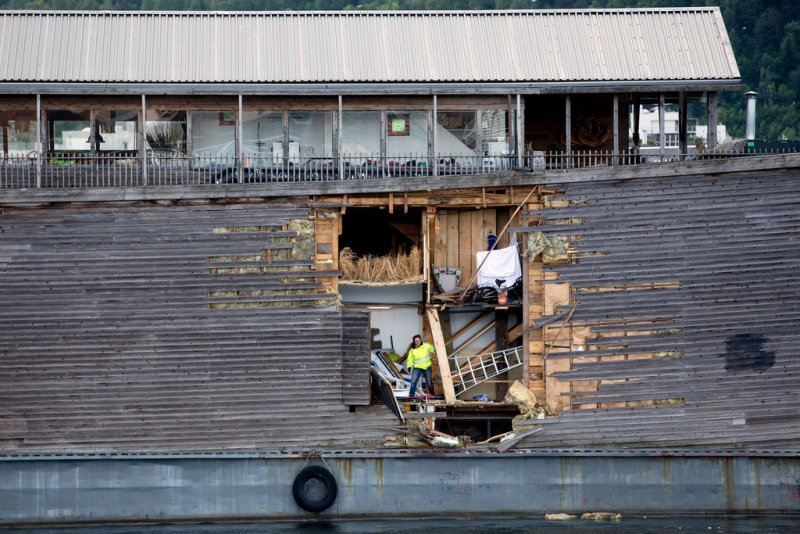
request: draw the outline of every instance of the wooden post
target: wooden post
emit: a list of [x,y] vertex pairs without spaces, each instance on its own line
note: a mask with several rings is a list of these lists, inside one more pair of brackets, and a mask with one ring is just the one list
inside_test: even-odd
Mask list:
[[288,173],[288,166],[290,153],[289,142],[289,110],[284,109],[282,113],[283,127],[283,166],[284,170]]
[[438,137],[438,104],[437,95],[433,95],[433,110],[432,125],[433,127],[432,144],[433,162],[432,170],[433,177],[438,176],[438,143],[437,145]]
[[242,137],[243,133],[243,99],[241,93],[238,96],[238,108],[236,112],[235,142],[236,158],[236,164],[238,171],[239,183],[244,183],[244,177],[243,146],[243,141]]
[[425,296],[425,302],[430,304],[432,295],[433,281],[432,283],[433,274],[431,268],[431,250],[433,242],[431,228],[434,223],[435,216],[435,208],[428,206],[425,211],[421,213],[421,221],[423,233],[423,279],[425,282],[426,295]]
[[432,110],[428,110],[427,115],[428,130],[427,135],[428,169],[435,169],[436,165],[436,160],[434,148],[434,130],[435,132],[434,114]]
[[388,170],[388,162],[386,145],[387,141],[387,126],[386,111],[381,109],[380,114],[380,126],[379,149],[379,172],[385,174]]
[[146,97],[143,93],[141,96],[141,119],[139,127],[140,155],[142,166],[142,179],[144,187],[148,185],[147,147],[146,132],[147,113],[146,102]]
[[665,95],[660,92],[659,97],[659,153],[662,157],[665,155],[666,147],[665,124]]
[[717,96],[716,92],[707,92],[707,122],[708,126],[707,135],[707,148],[712,149],[716,147],[718,142],[717,135]]
[[36,115],[37,137],[36,147],[37,153],[36,182],[36,187],[41,189],[42,177],[42,173],[44,152],[43,141],[45,133],[45,124],[43,120],[41,106],[41,94],[36,94]]
[[688,150],[688,116],[687,118],[688,111],[687,100],[685,91],[679,91],[679,145],[680,159],[684,160]]
[[634,146],[634,152],[638,154],[638,150],[641,143],[640,134],[640,102],[639,95],[635,94],[633,97],[633,124]]
[[[522,99],[520,93],[517,96],[517,110],[516,133],[516,137],[517,141],[516,145],[517,163],[517,167],[524,167],[525,163],[524,156],[525,156],[524,115],[522,104]],[[509,131],[509,138],[511,134]]]
[[339,178],[340,180],[344,179],[344,162],[342,156],[342,145],[343,123],[343,99],[342,95],[338,95],[338,116],[337,139],[337,152],[338,160]]
[[473,152],[476,157],[475,167],[483,167],[483,145],[482,134],[483,134],[481,125],[482,123],[482,111],[478,109],[475,116],[476,117],[475,132],[475,147]]
[[447,356],[446,347],[437,309],[434,307],[426,307],[427,315],[435,348],[439,371],[442,381],[443,390],[446,404],[454,404],[456,399],[448,357]]
[[565,117],[566,145],[565,150],[567,157],[567,167],[571,167],[571,160],[570,160],[572,152],[571,149],[571,97],[567,94],[565,104]]
[[[186,150],[190,165],[193,165],[194,160],[193,133],[193,124],[192,126],[193,119],[191,110],[186,110]],[[201,165],[206,162],[202,162]]]
[[[508,327],[508,309],[500,308],[495,309],[495,319],[494,323],[495,327],[495,351],[505,350],[509,346],[508,337],[509,330]],[[495,399],[503,399],[508,388],[507,384],[499,383],[495,383]]]
[[613,115],[612,120],[613,130],[612,165],[618,165],[619,143],[619,96],[615,93],[613,96]]

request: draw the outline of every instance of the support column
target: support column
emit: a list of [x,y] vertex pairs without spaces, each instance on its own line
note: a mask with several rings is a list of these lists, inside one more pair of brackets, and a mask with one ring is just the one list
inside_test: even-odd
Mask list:
[[613,130],[612,165],[618,165],[619,143],[619,96],[614,93],[613,100],[613,109],[612,126]]
[[42,179],[42,174],[44,153],[43,146],[43,139],[46,126],[43,122],[42,118],[41,101],[41,94],[36,94],[36,118],[37,136],[36,149],[37,153],[36,176],[36,187],[41,189]]
[[707,123],[708,127],[706,144],[708,149],[713,149],[718,145],[717,132],[717,92],[707,92]]
[[433,133],[432,140],[433,162],[433,176],[438,176],[438,99],[437,95],[433,95]]
[[633,130],[634,152],[638,154],[639,148],[641,144],[640,133],[640,108],[641,108],[639,95],[635,94],[632,99],[633,113]]
[[679,145],[680,159],[683,160],[688,152],[688,116],[687,118],[688,111],[687,100],[685,91],[679,91]]
[[659,95],[659,154],[663,157],[666,151],[665,132],[665,96],[662,92]]
[[[194,163],[194,157],[193,140],[192,111],[188,110],[186,113],[186,147],[187,157],[190,163],[190,167],[193,167]],[[200,165],[202,165],[206,162],[201,162]]]
[[567,158],[567,163],[566,167],[571,167],[571,157],[572,153],[571,144],[571,97],[567,94],[565,102],[565,131],[566,145],[565,150]]
[[[495,308],[495,351],[505,350],[509,346],[508,337],[509,330],[508,327],[508,308]],[[508,383],[495,382],[494,387],[495,393],[494,398],[498,400],[503,398],[508,389]]]
[[524,111],[522,105],[522,99],[520,93],[517,96],[517,112],[516,131],[517,147],[516,145],[517,163],[517,167],[524,167],[525,150],[524,121]]
[[338,95],[338,114],[337,137],[336,144],[337,142],[338,171],[340,180],[344,179],[344,162],[342,156],[342,144],[343,122],[343,99],[342,95]]
[[283,164],[284,170],[287,174],[289,171],[289,157],[290,153],[289,144],[289,111],[285,109],[282,111],[283,143]]
[[387,125],[386,110],[382,110],[380,113],[380,124],[379,161],[381,170],[378,172],[386,173],[388,170],[388,162],[386,145],[387,147]]
[[236,120],[235,139],[236,161],[238,178],[239,183],[243,183],[244,174],[243,145],[242,136],[243,138],[243,127],[242,123],[243,119],[243,98],[240,93],[238,96],[238,108],[236,114]]
[[148,180],[147,150],[146,131],[147,112],[146,101],[146,97],[143,93],[141,96],[141,119],[139,127],[139,134],[140,148],[139,152],[142,165],[142,176],[143,186],[148,186]]

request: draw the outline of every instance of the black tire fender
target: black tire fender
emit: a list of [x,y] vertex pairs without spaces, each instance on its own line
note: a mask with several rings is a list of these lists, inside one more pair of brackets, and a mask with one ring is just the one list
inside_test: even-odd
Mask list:
[[324,467],[315,465],[306,467],[300,471],[293,483],[292,490],[293,496],[297,504],[302,508],[310,512],[320,512],[330,507],[336,499],[338,489],[336,481],[331,472]]

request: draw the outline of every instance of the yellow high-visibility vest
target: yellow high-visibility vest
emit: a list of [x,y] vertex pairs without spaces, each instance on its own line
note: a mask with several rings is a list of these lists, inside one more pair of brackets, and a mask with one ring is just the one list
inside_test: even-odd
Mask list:
[[419,347],[410,349],[408,355],[408,368],[414,368],[425,369],[430,368],[432,364],[430,355],[436,351],[433,346],[427,343],[422,343]]

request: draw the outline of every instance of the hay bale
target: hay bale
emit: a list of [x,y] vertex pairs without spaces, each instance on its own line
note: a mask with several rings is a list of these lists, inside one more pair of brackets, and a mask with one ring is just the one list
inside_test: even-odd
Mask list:
[[414,246],[408,254],[377,256],[368,255],[359,257],[349,248],[343,248],[339,255],[339,266],[342,272],[342,280],[369,283],[387,283],[410,282],[419,280],[422,272],[422,254],[418,248]]

